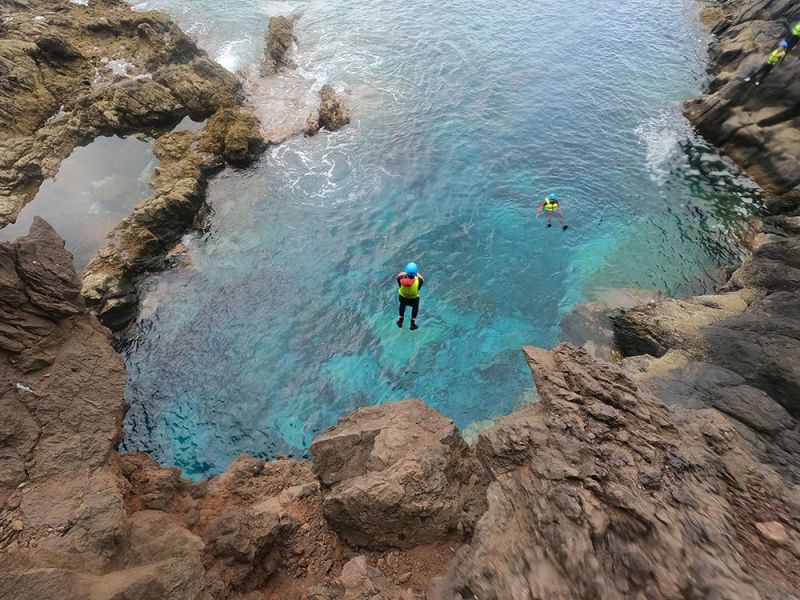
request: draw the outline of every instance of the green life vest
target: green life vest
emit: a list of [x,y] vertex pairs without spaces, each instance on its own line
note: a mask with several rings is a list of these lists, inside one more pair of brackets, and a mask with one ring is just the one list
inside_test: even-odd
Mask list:
[[795,35],[800,36],[800,22],[798,22],[794,27],[792,30],[792,34]]
[[550,212],[557,211],[559,208],[559,202],[556,200],[550,200],[549,198],[545,198],[544,205],[544,210]]
[[415,275],[412,285],[408,286],[403,286],[402,283],[399,289],[399,295],[405,298],[413,299],[419,297],[419,279]]
[[768,58],[767,63],[771,65],[776,65],[785,57],[786,53],[785,49],[779,48],[772,51]]

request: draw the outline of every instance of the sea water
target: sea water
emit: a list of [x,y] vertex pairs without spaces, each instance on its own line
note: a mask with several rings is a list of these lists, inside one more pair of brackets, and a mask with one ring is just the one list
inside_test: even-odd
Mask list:
[[[299,90],[297,98],[312,96],[327,82],[339,90],[351,108],[354,122],[338,132],[296,138],[273,148],[251,170],[223,172],[208,188],[213,212],[207,232],[187,238],[190,265],[145,280],[142,313],[123,352],[129,375],[125,449],[148,451],[162,463],[181,466],[192,478],[218,473],[238,454],[304,456],[314,435],[357,407],[419,396],[464,428],[499,417],[535,397],[532,382],[519,348],[526,343],[550,348],[560,340],[560,318],[576,305],[611,287],[642,287],[680,296],[708,291],[741,255],[735,236],[757,204],[758,190],[695,135],[680,111],[683,100],[698,94],[705,79],[707,36],[698,25],[698,5],[688,0],[573,1],[447,0],[441,2],[368,0],[285,1],[151,0],[137,7],[166,9],[226,67],[256,74],[269,15],[299,15],[293,57],[298,67],[271,80],[255,79],[254,103],[267,127],[288,117],[266,99],[271,90]],[[396,328],[396,273],[413,259],[425,276],[418,331]],[[534,214],[545,193],[558,193],[569,229],[549,228]]]

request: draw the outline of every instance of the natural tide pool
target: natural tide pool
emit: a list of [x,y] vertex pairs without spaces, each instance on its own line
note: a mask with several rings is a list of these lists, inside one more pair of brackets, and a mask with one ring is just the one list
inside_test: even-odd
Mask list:
[[107,234],[124,218],[129,215],[134,206],[151,194],[150,180],[158,161],[153,154],[151,141],[132,136],[124,138],[114,136],[97,138],[86,146],[76,148],[61,164],[55,178],[44,180],[33,200],[22,209],[15,223],[0,229],[0,241],[11,241],[28,232],[35,216],[43,217],[64,238],[66,247],[73,255],[78,273],[82,272],[92,258],[105,244]]
[[[316,89],[328,82],[343,91],[353,110],[354,123],[337,133],[298,138],[270,149],[258,166],[246,171],[228,171],[210,183],[209,198],[214,210],[209,232],[188,238],[191,265],[151,277],[146,283],[142,314],[123,350],[129,376],[125,450],[146,450],[162,463],[181,466],[193,478],[217,473],[242,451],[269,458],[280,453],[301,456],[316,433],[359,406],[418,396],[465,427],[505,414],[532,397],[532,382],[519,350],[524,343],[550,347],[559,341],[561,316],[602,290],[619,287],[653,288],[683,296],[712,289],[721,268],[739,260],[736,232],[755,209],[758,190],[696,137],[681,113],[681,101],[698,93],[704,79],[706,38],[697,21],[698,6],[694,2],[637,0],[624,3],[544,0],[523,5],[510,1],[384,2],[379,0],[304,2],[150,0],[139,7],[166,9],[229,68],[257,70],[268,15],[298,13],[296,70],[271,86],[301,77]],[[426,277],[418,332],[397,329],[394,275],[409,260],[417,261]],[[559,194],[570,229],[548,228],[534,219],[535,205],[550,190]],[[281,117],[263,109],[264,121]]]

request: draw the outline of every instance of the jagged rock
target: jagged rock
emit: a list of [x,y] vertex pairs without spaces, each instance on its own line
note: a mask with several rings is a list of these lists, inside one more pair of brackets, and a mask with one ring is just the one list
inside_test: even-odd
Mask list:
[[793,26],[800,18],[794,1],[762,2],[754,0],[737,0],[718,4],[714,13],[706,13],[707,18],[716,17],[715,22],[709,23],[719,38],[718,49],[712,58],[714,78],[710,83],[706,95],[686,104],[686,114],[704,136],[718,146],[744,168],[768,191],[778,194],[800,194],[800,138],[797,134],[798,114],[795,100],[800,92],[800,62],[791,54],[776,67],[759,88],[743,80],[755,69],[765,62],[768,55],[787,34],[787,26]]
[[306,135],[313,135],[323,128],[334,132],[350,122],[350,113],[332,86],[326,84],[321,88],[320,93],[321,104],[318,112],[309,116],[306,126],[304,131]]
[[339,129],[350,122],[350,115],[348,111],[332,86],[328,85],[324,85],[320,90],[321,104],[319,115],[319,125],[330,131],[335,131]]
[[470,479],[468,448],[452,422],[417,399],[360,409],[320,435],[312,443],[315,470],[323,486],[323,512],[328,521],[349,543],[369,548],[406,547],[442,539],[456,531],[462,513]]
[[285,55],[295,40],[293,30],[294,24],[294,20],[281,16],[276,16],[269,19],[268,27],[265,42],[265,54],[264,61],[262,65],[262,75],[268,76],[274,75],[281,67],[294,68],[294,63]]
[[433,590],[429,598],[635,598],[729,597],[742,598],[792,598],[798,584],[797,557],[790,551],[768,546],[753,528],[753,521],[778,521],[792,540],[799,539],[791,492],[777,476],[745,454],[732,427],[710,412],[668,409],[652,395],[638,388],[619,368],[591,357],[587,352],[564,344],[551,352],[530,348],[525,349],[542,401],[526,407],[501,420],[496,427],[480,436],[476,451],[495,479],[487,491],[489,507],[479,522],[471,543],[458,554],[450,576]]
[[699,360],[680,350],[671,350],[658,359],[645,355],[624,359],[622,366],[637,383],[646,387],[665,403],[692,409],[713,407],[727,416],[747,442],[750,450],[758,459],[773,466],[788,477],[800,480],[800,469],[797,452],[785,448],[784,438],[797,435],[798,425],[795,419],[777,402],[762,390],[747,384],[744,377],[728,369]]

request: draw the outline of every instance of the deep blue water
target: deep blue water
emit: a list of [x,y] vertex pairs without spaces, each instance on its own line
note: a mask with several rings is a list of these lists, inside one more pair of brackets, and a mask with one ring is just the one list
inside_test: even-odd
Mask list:
[[[267,15],[298,12],[298,71],[259,83],[255,101],[268,127],[287,118],[262,97],[334,83],[352,107],[354,122],[340,132],[296,139],[271,149],[257,166],[245,171],[228,171],[211,183],[209,197],[215,211],[209,232],[189,238],[192,266],[152,277],[147,283],[143,312],[124,354],[129,372],[126,450],[149,450],[160,462],[182,466],[194,478],[219,472],[239,453],[302,455],[314,435],[356,407],[419,396],[464,427],[505,414],[532,397],[532,382],[519,350],[523,343],[549,347],[560,341],[560,316],[601,289],[642,286],[680,295],[709,291],[723,266],[738,260],[735,232],[753,209],[757,191],[696,138],[680,111],[681,101],[698,93],[704,77],[706,37],[698,25],[694,2],[653,0],[556,2],[380,0],[301,2],[151,0],[146,6],[167,9],[229,68],[252,68],[262,51]],[[395,274],[409,259],[418,262],[425,277],[419,331],[397,330]],[[559,193],[570,230],[550,229],[534,219],[535,205],[550,191]]]

